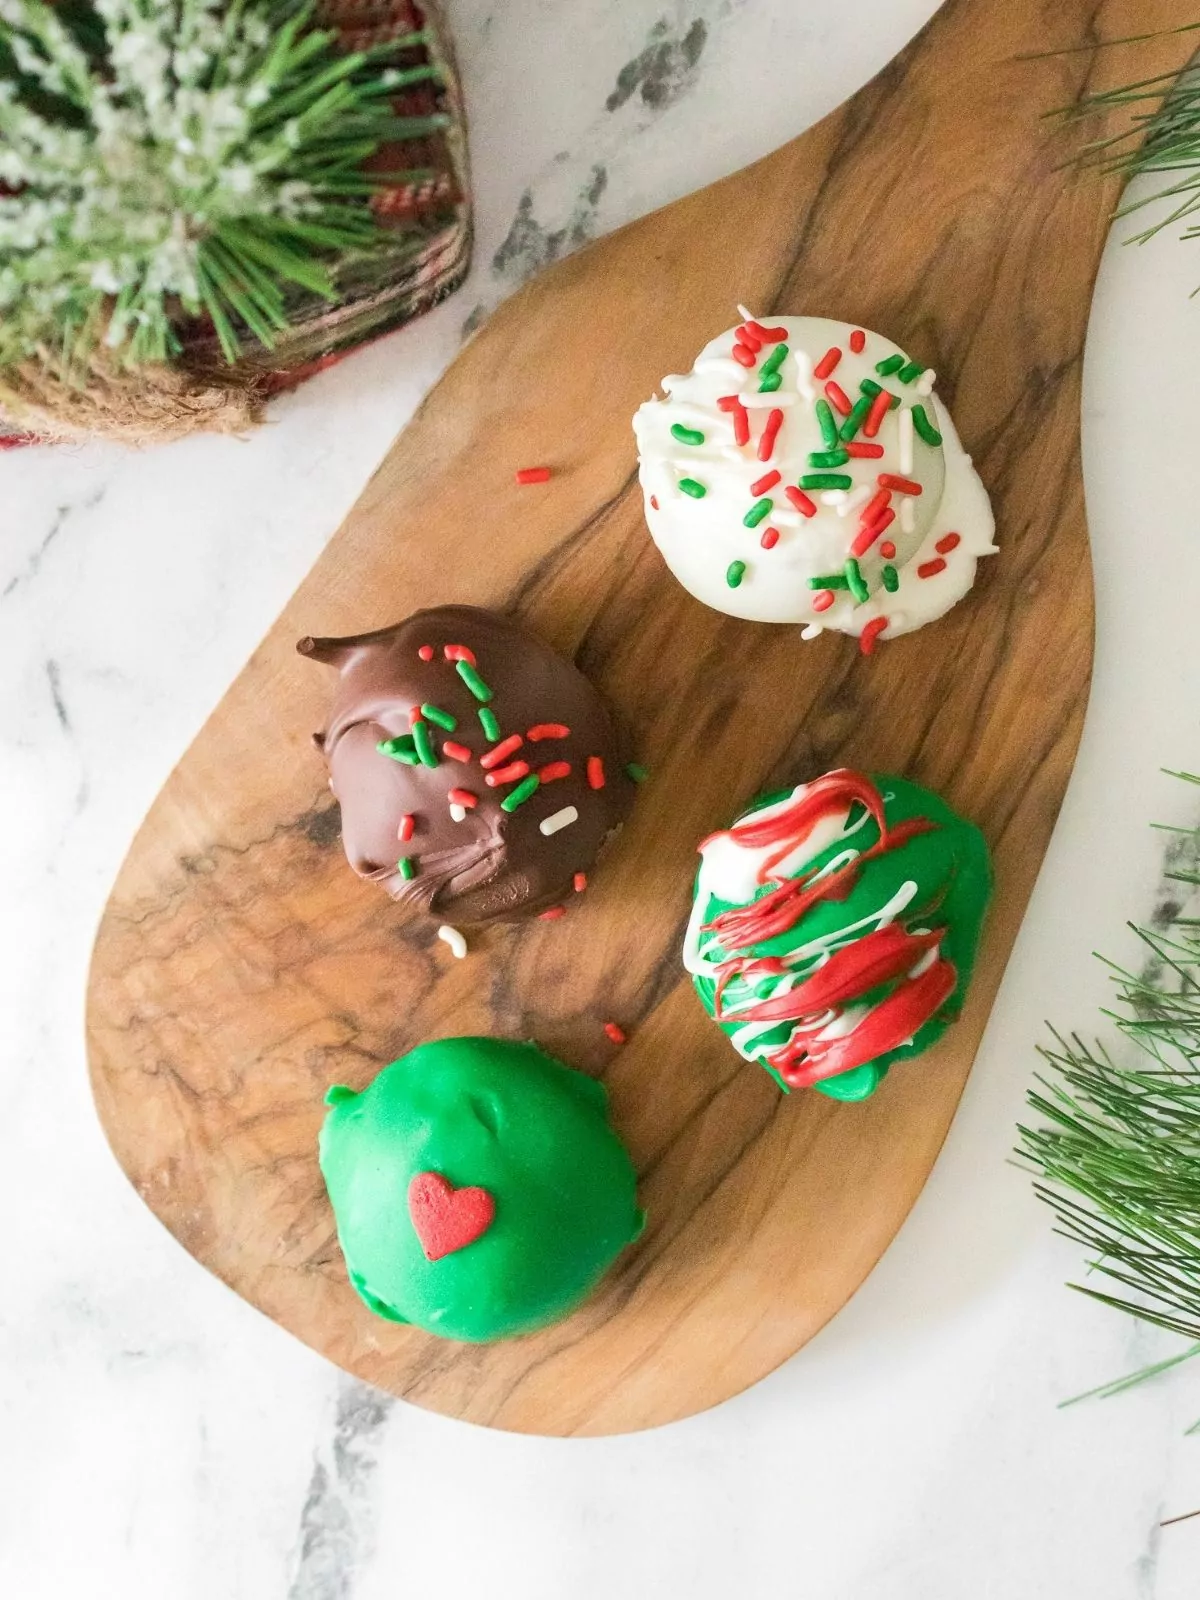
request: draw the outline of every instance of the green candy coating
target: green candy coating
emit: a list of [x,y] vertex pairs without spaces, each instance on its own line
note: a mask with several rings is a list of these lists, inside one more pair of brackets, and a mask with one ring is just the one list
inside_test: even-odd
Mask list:
[[[914,1058],[933,1044],[957,1017],[971,979],[983,919],[990,898],[992,879],[988,850],[980,830],[957,815],[938,795],[916,784],[892,775],[871,775],[883,798],[885,819],[890,829],[906,818],[926,817],[937,825],[933,830],[918,834],[863,864],[845,898],[817,900],[790,930],[753,946],[753,956],[786,956],[799,947],[865,922],[864,933],[877,924],[872,920],[910,880],[917,885],[910,912],[926,908],[921,925],[947,928],[939,952],[956,967],[956,986],[946,1003],[916,1031],[911,1040],[858,1067],[815,1083],[812,1087],[834,1099],[863,1100],[873,1093],[893,1063]],[[754,1055],[787,1093],[790,1086],[760,1055],[786,1044],[795,1023],[783,1022],[763,1026],[752,1042]],[[697,899],[703,893],[702,921],[707,922],[735,904],[703,890],[703,866],[696,881]],[[845,849],[845,840],[837,840],[802,864],[801,872],[814,874]],[[697,993],[709,1016],[714,1016],[715,980],[701,974],[692,974]],[[725,989],[724,1003],[732,1008],[751,993],[743,979],[736,976]],[[763,807],[785,800],[792,791],[782,791],[760,798],[736,820],[742,823]],[[854,838],[860,851],[875,843],[880,834],[869,817]],[[717,1023],[731,1039],[745,1024],[737,1019],[723,1019]],[[863,996],[871,1004],[885,997],[888,984]]]
[[[635,1173],[627,1152],[608,1122],[606,1092],[600,1083],[562,1065],[531,1044],[468,1036],[423,1044],[383,1069],[360,1094],[338,1084],[327,1092],[327,1112],[320,1136],[320,1161],[351,1283],[370,1309],[390,1321],[411,1323],[441,1337],[481,1342],[522,1335],[565,1317],[591,1292],[622,1249],[641,1233],[645,1215],[637,1206]],[[491,1195],[496,1208],[490,1226],[468,1245],[428,1261],[409,1213],[407,1193],[414,1176],[430,1172],[441,1174],[454,1188],[481,1187]]]

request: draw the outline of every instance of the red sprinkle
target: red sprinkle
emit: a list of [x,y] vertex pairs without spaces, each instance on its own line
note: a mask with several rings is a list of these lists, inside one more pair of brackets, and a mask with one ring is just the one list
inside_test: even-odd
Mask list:
[[817,514],[817,505],[805,492],[797,487],[787,486],[784,492],[793,507],[807,517],[811,517]]
[[558,723],[542,723],[534,726],[527,730],[526,738],[532,742],[536,742],[547,739],[559,739],[569,737],[570,731],[568,726]]
[[852,352],[857,354],[862,352],[865,347],[866,337],[864,330],[855,330],[850,334],[849,341],[849,346]]
[[939,557],[934,560],[920,564],[917,569],[919,578],[924,579],[931,578],[946,569],[947,564],[945,560]]
[[[876,525],[864,522],[850,545],[850,554],[857,558],[868,551],[880,535],[883,524]],[[895,514],[888,512],[889,517]]]
[[825,384],[824,390],[826,397],[831,405],[844,416],[848,416],[853,408],[851,402],[843,389],[834,380]]
[[735,443],[740,446],[747,444],[750,438],[748,413],[738,395],[720,397],[717,402],[718,408],[732,415]]
[[558,905],[549,908],[538,915],[540,920],[557,920],[565,915],[565,907]]
[[500,765],[524,743],[523,737],[517,733],[506,738],[483,755],[480,759],[480,764],[485,770],[494,768]]
[[408,714],[410,723],[410,727],[414,727],[425,719],[419,706],[410,707]]
[[573,881],[573,885],[575,893],[581,893],[586,889],[588,880],[586,874],[582,872],[577,872],[574,876]]
[[549,783],[569,776],[572,769],[570,763],[565,761],[557,761],[537,769],[537,774],[542,784]]
[[756,354],[754,349],[747,344],[735,341],[731,352],[734,359],[746,368],[753,367],[756,363]]
[[888,391],[882,390],[874,398],[863,424],[863,432],[868,438],[872,438],[877,434],[883,419],[891,405],[892,396]]
[[421,646],[418,651],[419,658],[427,663],[432,660],[434,656],[434,646],[426,644]]
[[766,328],[756,321],[747,321],[744,325],[760,343],[777,343],[787,338],[787,331],[784,327]]
[[775,444],[784,416],[782,409],[772,409],[769,414],[758,445],[758,456],[761,461],[766,461],[771,458]]
[[650,504],[651,508],[657,511],[660,508],[656,496],[652,495],[650,498]]
[[823,380],[831,376],[842,358],[842,350],[838,347],[831,347],[813,368],[813,377]]
[[627,1037],[624,1031],[615,1022],[609,1021],[604,1024],[603,1030],[609,1039],[615,1044],[620,1045],[625,1043]]
[[490,787],[496,787],[515,782],[529,774],[530,768],[527,762],[521,760],[488,773],[485,779],[486,784]]
[[551,468],[543,466],[518,469],[515,474],[515,481],[520,485],[540,484],[548,481],[551,476]]
[[443,753],[449,759],[461,762],[470,762],[473,758],[472,751],[464,745],[455,741],[448,740],[443,742]]
[[893,508],[888,508],[871,523],[872,538],[879,537],[890,525],[895,519],[896,514]]
[[605,772],[602,758],[594,755],[588,758],[586,766],[587,781],[591,789],[598,790],[605,788]]
[[449,790],[447,798],[450,803],[459,805],[467,809],[474,809],[478,803],[478,797],[471,791],[456,787]]
[[443,647],[444,658],[449,661],[465,661],[473,667],[477,667],[477,660],[473,652],[466,646],[459,644],[448,644]]
[[880,554],[884,559],[889,560],[893,559],[896,554],[896,546],[891,540],[885,540],[880,546]]
[[759,324],[751,322],[743,324],[738,330],[737,337],[756,351],[760,349],[764,341],[760,336]]
[[880,473],[876,481],[880,487],[888,489],[911,496],[919,496],[922,492],[922,485],[910,479],[888,473]]
[[761,547],[765,549],[771,549],[777,544],[780,536],[778,530],[773,527],[767,527],[763,532],[760,539]]
[[862,630],[859,641],[860,651],[865,655],[872,655],[877,637],[888,627],[889,619],[885,617],[877,617],[868,622]]
[[812,606],[815,611],[822,612],[827,609],[834,603],[835,596],[832,590],[817,590],[812,599]]
[[841,445],[851,458],[880,458],[885,454],[883,445],[866,442],[852,441]]
[[953,551],[961,543],[961,536],[955,532],[950,532],[937,542],[935,548],[939,553],[947,554]]
[[408,842],[413,836],[415,828],[415,817],[411,814],[404,814],[401,818],[397,835],[399,842]]
[[781,481],[781,473],[777,470],[771,470],[755,481],[750,487],[750,494],[756,498],[763,495]]
[[891,491],[884,488],[879,490],[866,505],[861,514],[861,521],[865,523],[872,522],[888,508],[891,498]]

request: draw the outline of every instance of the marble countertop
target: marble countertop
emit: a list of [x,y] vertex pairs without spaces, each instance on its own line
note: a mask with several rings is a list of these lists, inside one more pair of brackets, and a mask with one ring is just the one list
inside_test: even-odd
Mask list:
[[883,1262],[842,1315],[776,1375],[718,1411],[644,1436],[549,1442],[473,1429],[398,1403],[338,1373],[199,1270],[140,1204],[105,1147],[87,1091],[81,1026],[86,964],[96,921],[124,850],[154,793],[469,328],[531,272],[585,240],[765,153],[804,128],[878,69],[934,9],[933,0],[864,0],[850,8],[771,0],[451,0],[473,121],[479,243],[470,283],[434,315],[349,360],[274,406],[269,424],[248,440],[200,439],[142,454],[104,447],[17,452],[0,460],[0,681],[4,686],[0,828],[0,1082],[10,1137],[0,1182],[9,1263],[0,1315],[0,1593],[15,1600],[383,1600],[383,1596],[524,1600],[785,1595],[825,1600],[1180,1600],[1195,1593],[1200,1519],[1159,1530],[1162,1518],[1200,1507],[1200,1441],[1183,1435],[1200,1414],[1200,1380],[1188,1370],[1119,1399],[1057,1411],[1057,1402],[1170,1349],[1171,1343],[1061,1287],[1079,1263],[1007,1160],[1045,1019],[1089,1029],[1106,983],[1091,946],[1133,958],[1125,919],[1151,910],[1161,863],[1150,821],[1193,821],[1195,800],[1158,768],[1200,766],[1199,577],[1192,468],[1200,254],[1172,241],[1107,252],[1093,316],[1085,374],[1085,449],[1099,616],[1094,693],[1081,755],[1059,827],[957,1121],[922,1199]]

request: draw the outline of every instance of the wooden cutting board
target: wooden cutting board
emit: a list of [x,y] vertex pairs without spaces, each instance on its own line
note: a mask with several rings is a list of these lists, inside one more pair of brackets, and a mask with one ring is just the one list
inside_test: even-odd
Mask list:
[[[864,1280],[912,1207],[946,1135],[1060,806],[1080,735],[1092,658],[1092,593],[1079,458],[1080,367],[1091,289],[1116,191],[1056,170],[1068,147],[1038,117],[1091,89],[1182,65],[1191,35],[1104,51],[1015,59],[1191,21],[1190,0],[950,0],[915,42],[846,105],[777,154],[565,260],[503,306],[443,378],[163,789],[122,867],[95,944],[88,1014],[92,1083],[107,1137],[138,1192],[189,1252],[263,1312],[348,1370],[433,1410],[516,1431],[592,1435],[648,1427],[707,1408],[761,1378],[811,1338]],[[854,640],[732,620],[700,607],[667,574],[644,529],[629,417],[665,373],[687,370],[700,346],[734,320],[737,300],[755,311],[836,316],[886,333],[939,372],[939,387],[994,499],[1001,547],[969,599],[942,621],[861,657]],[[356,633],[449,600],[502,607],[575,657],[622,711],[653,775],[619,844],[566,919],[477,934],[465,962],[345,866],[323,768],[311,748],[330,678],[293,653],[298,636]],[[698,840],[755,795],[842,764],[906,774],[937,789],[984,828],[995,853],[997,894],[966,1014],[940,1045],[860,1106],[778,1092],[762,1071],[743,1065],[696,1002],[678,961]],[[427,1036],[487,1032],[534,1039],[608,1082],[615,1121],[639,1164],[650,1227],[588,1307],[542,1335],[485,1348],[448,1344],[371,1316],[348,1287],[315,1157],[325,1087],[365,1084],[382,1065]],[[515,488],[513,468],[547,461],[555,471],[545,488]],[[600,1028],[612,1016],[631,1033],[618,1051]]]

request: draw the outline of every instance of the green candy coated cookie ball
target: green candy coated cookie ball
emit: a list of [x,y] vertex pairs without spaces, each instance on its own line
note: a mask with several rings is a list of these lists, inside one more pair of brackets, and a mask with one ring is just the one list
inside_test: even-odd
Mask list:
[[759,800],[731,826],[704,841],[683,959],[705,1008],[747,1060],[761,1062],[784,1090],[809,1086],[837,1100],[862,1100],[873,1094],[892,1064],[917,1056],[937,1040],[959,1013],[971,976],[992,881],[988,852],[982,834],[933,793],[902,778],[837,770],[812,783]]
[[635,1173],[627,1152],[607,1120],[607,1095],[602,1085],[552,1059],[533,1044],[470,1036],[425,1043],[383,1069],[362,1093],[334,1085],[320,1139],[320,1161],[352,1285],[374,1313],[446,1338],[483,1342],[527,1333],[565,1317],[591,1292],[622,1249],[640,1234],[645,1219],[637,1204]]

